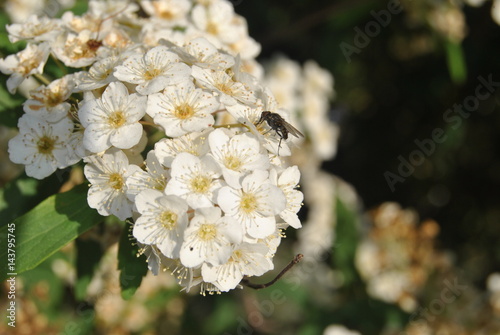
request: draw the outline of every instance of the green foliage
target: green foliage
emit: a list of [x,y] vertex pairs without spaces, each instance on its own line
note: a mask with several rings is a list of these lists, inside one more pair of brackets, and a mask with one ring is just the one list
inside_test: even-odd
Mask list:
[[29,211],[38,204],[49,196],[56,193],[65,179],[66,171],[59,171],[44,180],[39,180],[29,177],[24,174],[9,182],[4,187],[0,189],[0,226],[3,226]]
[[360,279],[355,267],[354,260],[357,246],[359,238],[358,215],[354,210],[350,208],[339,198],[337,198],[336,205],[337,222],[336,227],[336,240],[332,252],[334,267],[339,269],[342,273],[346,284],[352,284],[352,282]]
[[118,258],[118,268],[120,271],[120,284],[122,291],[122,298],[126,300],[132,298],[142,281],[142,279],[146,274],[148,270],[146,259],[144,255],[137,256],[139,251],[137,244],[132,242],[129,232],[125,227],[122,231],[119,243]]
[[465,57],[463,49],[460,43],[457,43],[453,41],[446,41],[446,52],[448,68],[449,73],[452,80],[455,84],[462,84],[466,81],[467,77],[467,67],[466,62],[464,58]]
[[[69,191],[51,196],[45,200],[32,210],[13,221],[15,228],[13,235],[15,236],[15,272],[20,273],[35,267],[68,243],[101,221],[101,218],[94,209],[86,206],[87,185],[81,185]],[[0,236],[6,238],[10,232],[7,225],[3,225],[0,229]],[[0,259],[7,259],[7,252],[6,243],[2,243],[2,250],[0,250]],[[2,271],[0,275],[2,279],[6,278],[7,273],[14,272],[7,269],[7,264],[3,263]]]
[[81,238],[77,238],[76,241],[77,256],[76,261],[77,281],[75,285],[75,297],[79,300],[84,300],[86,296],[86,290],[94,274],[95,269],[102,257],[104,252],[99,242],[94,240]]

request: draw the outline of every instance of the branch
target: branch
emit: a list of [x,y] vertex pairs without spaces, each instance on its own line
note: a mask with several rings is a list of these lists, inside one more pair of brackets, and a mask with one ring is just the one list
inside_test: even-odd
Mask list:
[[301,254],[297,254],[289,264],[272,280],[270,282],[263,284],[258,284],[250,283],[247,279],[243,279],[240,283],[244,285],[254,289],[263,289],[268,287],[272,285],[276,282],[287,272],[295,265],[300,262],[300,261],[304,256]]

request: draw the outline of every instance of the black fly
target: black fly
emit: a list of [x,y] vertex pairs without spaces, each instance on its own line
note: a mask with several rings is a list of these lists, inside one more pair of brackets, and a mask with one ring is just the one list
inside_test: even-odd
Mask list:
[[263,111],[259,120],[255,125],[257,126],[265,121],[266,121],[268,125],[271,129],[269,130],[274,130],[280,138],[278,149],[278,156],[279,154],[279,149],[281,145],[281,142],[283,139],[288,140],[288,134],[291,134],[297,138],[305,136],[301,132],[284,120],[279,114],[268,111]]

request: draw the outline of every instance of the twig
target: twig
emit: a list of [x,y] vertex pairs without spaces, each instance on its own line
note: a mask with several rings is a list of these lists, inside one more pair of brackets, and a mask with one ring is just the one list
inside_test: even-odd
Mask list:
[[295,265],[300,262],[300,261],[304,256],[301,254],[297,254],[289,264],[272,280],[270,282],[263,284],[258,284],[250,283],[247,279],[243,279],[240,283],[244,285],[254,289],[263,289],[268,287],[272,285],[276,282],[287,272]]

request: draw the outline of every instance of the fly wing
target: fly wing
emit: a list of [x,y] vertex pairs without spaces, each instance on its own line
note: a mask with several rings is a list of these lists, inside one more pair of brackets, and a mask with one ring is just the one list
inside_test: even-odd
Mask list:
[[304,135],[297,129],[290,124],[285,121],[283,121],[283,124],[288,132],[294,136],[298,138],[300,137],[304,137]]

